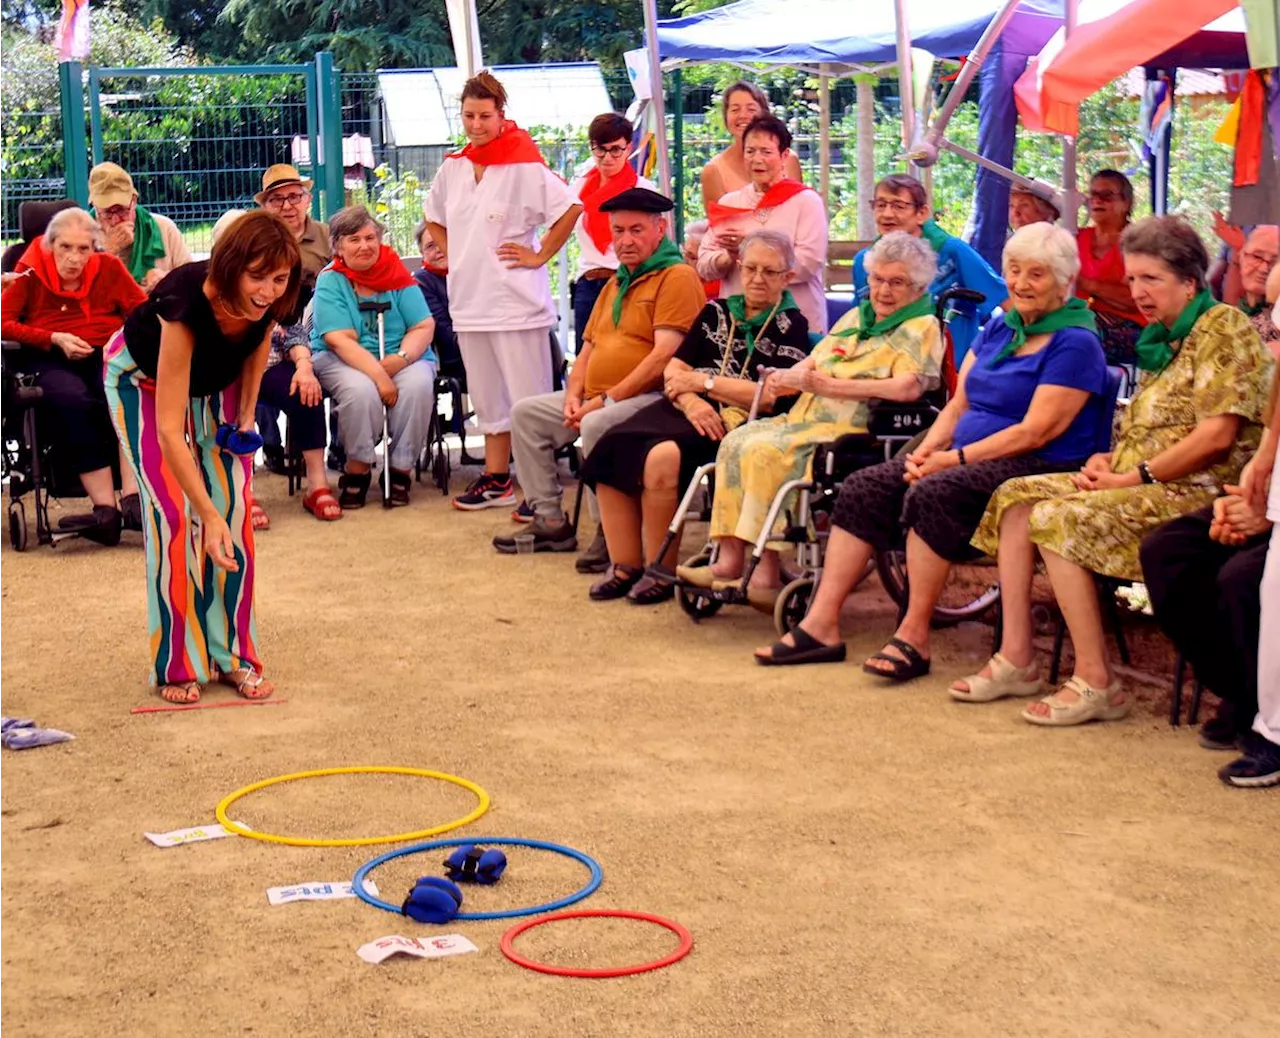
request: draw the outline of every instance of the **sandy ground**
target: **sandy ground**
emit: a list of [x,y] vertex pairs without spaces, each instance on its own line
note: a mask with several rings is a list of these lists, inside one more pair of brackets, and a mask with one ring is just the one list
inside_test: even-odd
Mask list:
[[[1059,732],[1022,724],[1016,703],[964,707],[945,698],[945,682],[979,664],[988,644],[977,630],[939,636],[934,676],[907,687],[887,688],[855,665],[888,633],[884,600],[870,587],[853,596],[848,665],[794,670],[757,668],[748,650],[773,638],[769,620],[748,610],[728,610],[697,628],[674,604],[654,610],[590,602],[569,557],[498,558],[487,545],[504,514],[459,515],[425,485],[405,511],[365,510],[329,527],[313,521],[274,476],[259,480],[275,526],[260,539],[259,623],[269,671],[287,705],[132,717],[129,708],[146,703],[142,560],[137,541],[110,551],[82,544],[3,555],[3,711],[74,731],[75,743],[3,756],[3,1027],[7,1035],[595,1035],[993,1036],[1278,1034],[1280,794],[1227,790],[1212,774],[1224,758],[1198,748],[1189,729],[1169,729],[1148,692],[1141,712],[1123,723]],[[577,846],[603,863],[605,885],[579,907],[638,909],[675,918],[696,935],[693,955],[669,969],[620,980],[574,980],[534,974],[509,963],[497,948],[506,922],[450,924],[480,946],[478,955],[366,965],[354,949],[383,935],[438,932],[350,900],[269,907],[266,887],[345,878],[380,849],[298,849],[235,838],[161,850],[141,834],[211,822],[218,799],[248,782],[296,770],[363,764],[415,765],[469,777],[493,795],[490,814],[456,835],[528,837]],[[255,828],[324,837],[388,833],[438,824],[471,808],[467,792],[425,779],[362,776],[319,779],[254,794],[233,812]],[[646,924],[589,919],[535,929],[520,940],[523,952],[563,964],[611,966],[665,955],[675,938]],[[580,865],[540,852],[515,850],[500,886],[466,893],[475,911],[555,899],[584,882]],[[374,878],[397,903],[417,875],[441,872],[439,850],[386,866]]]

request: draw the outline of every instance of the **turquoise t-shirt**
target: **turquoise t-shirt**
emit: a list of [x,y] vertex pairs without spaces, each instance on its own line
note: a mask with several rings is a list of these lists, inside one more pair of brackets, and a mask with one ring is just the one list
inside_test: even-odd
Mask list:
[[[324,270],[318,277],[312,303],[312,330],[310,343],[313,353],[328,350],[323,338],[326,334],[343,329],[355,329],[362,346],[376,359],[379,354],[377,315],[371,312],[360,312],[354,287],[345,275],[332,270]],[[366,298],[390,303],[391,307],[384,315],[385,346],[387,355],[397,354],[406,331],[432,315],[417,284],[410,287],[389,292],[382,292]],[[422,358],[438,362],[432,346],[428,347]]]

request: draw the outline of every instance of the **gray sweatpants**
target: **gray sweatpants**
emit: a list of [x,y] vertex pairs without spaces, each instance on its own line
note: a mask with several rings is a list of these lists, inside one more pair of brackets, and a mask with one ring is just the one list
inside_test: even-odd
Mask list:
[[[384,408],[375,384],[367,375],[351,367],[329,350],[313,353],[315,373],[325,393],[331,397],[338,414],[339,436],[347,456],[351,461],[372,465],[375,459],[374,448],[382,436]],[[419,359],[392,377],[399,392],[397,403],[386,411],[390,438],[389,456],[392,469],[404,472],[412,471],[415,461],[425,445],[434,408],[434,387],[436,366],[431,360]]]
[[[514,405],[511,414],[512,449],[518,478],[527,502],[544,521],[554,524],[563,521],[562,492],[556,466],[555,451],[575,441],[581,435],[583,457],[589,455],[596,442],[611,428],[629,418],[661,396],[657,391],[645,393],[594,411],[582,419],[580,431],[565,426],[563,418],[565,392],[561,391],[524,398]],[[598,519],[593,495],[589,495],[592,516]]]

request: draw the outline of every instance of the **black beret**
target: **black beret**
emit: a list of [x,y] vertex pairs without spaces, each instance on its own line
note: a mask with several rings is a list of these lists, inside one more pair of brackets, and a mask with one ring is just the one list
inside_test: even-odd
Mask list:
[[657,213],[665,213],[674,209],[674,202],[656,191],[640,187],[635,187],[625,191],[602,203],[599,208],[601,212],[630,211]]

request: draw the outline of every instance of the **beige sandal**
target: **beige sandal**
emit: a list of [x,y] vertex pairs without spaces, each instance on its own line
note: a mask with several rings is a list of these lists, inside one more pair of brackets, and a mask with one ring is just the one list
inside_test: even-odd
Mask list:
[[218,673],[217,680],[221,683],[231,686],[243,698],[252,700],[268,698],[275,690],[274,685],[265,679],[261,674],[247,667],[224,673]]
[[[997,651],[986,664],[991,673],[991,677],[984,677],[980,673],[961,678],[948,689],[950,696],[957,701],[981,703],[991,702],[1007,697],[1025,697],[1035,695],[1041,691],[1042,683],[1039,673],[1038,661],[1034,660],[1026,667],[1018,667]],[[955,687],[960,681],[968,685],[967,691]]]
[[[1124,693],[1122,684],[1118,678],[1105,688],[1094,688],[1078,676],[1073,676],[1053,694],[1038,701],[1050,707],[1049,715],[1032,714],[1029,708],[1022,711],[1021,716],[1030,723],[1043,726],[1073,726],[1096,720],[1101,721],[1119,720],[1128,715],[1132,707],[1132,698]],[[1058,694],[1067,689],[1074,691],[1080,697],[1074,702],[1063,701]],[[1117,695],[1123,697],[1119,703],[1112,702]]]

